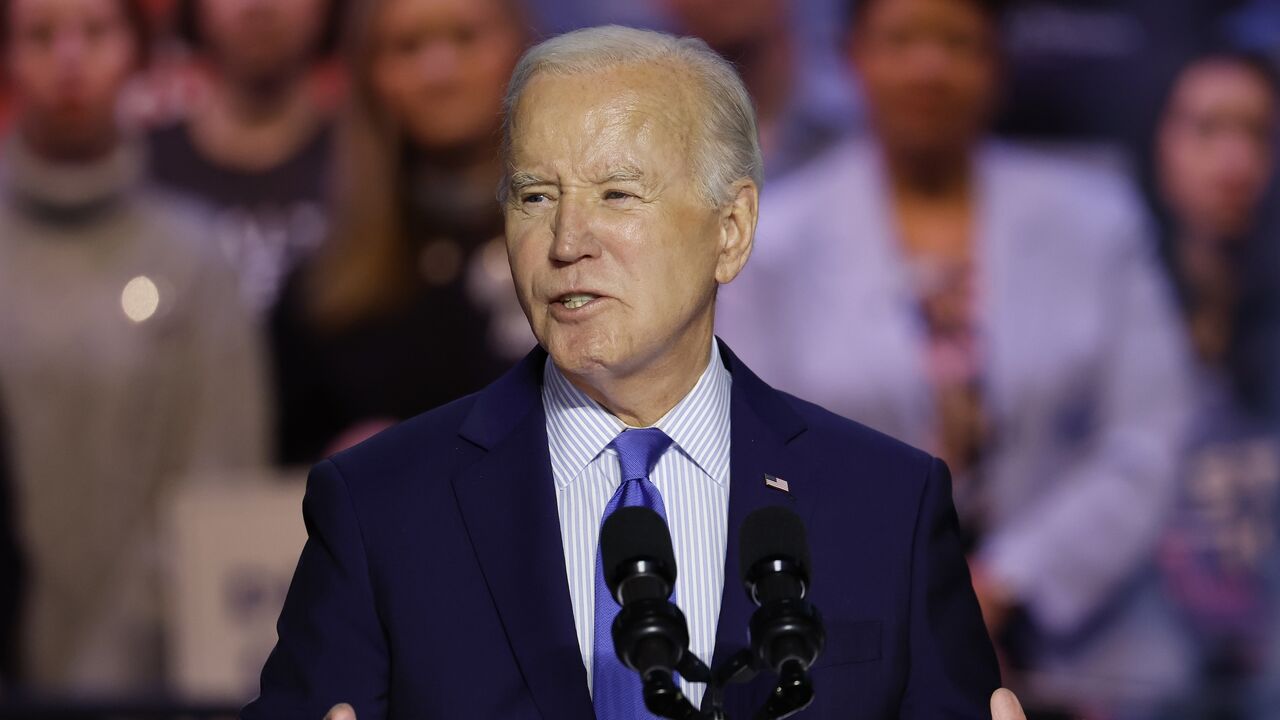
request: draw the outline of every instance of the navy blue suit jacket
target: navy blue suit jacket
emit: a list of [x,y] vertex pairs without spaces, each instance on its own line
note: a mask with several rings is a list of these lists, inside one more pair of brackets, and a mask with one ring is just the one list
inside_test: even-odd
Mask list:
[[[316,466],[309,479],[303,508],[309,535],[279,622],[279,641],[263,671],[261,696],[242,711],[244,720],[319,720],[338,701],[352,704],[360,720],[485,718],[591,720],[593,712],[569,598],[541,395],[544,352],[538,350],[482,392],[416,417]],[[814,574],[811,598],[823,614],[829,640],[813,671],[817,699],[801,718],[989,718],[988,699],[1000,682],[958,539],[946,466],[927,454],[767,386],[722,345],[724,362],[732,374],[729,536],[715,654],[717,663],[745,645],[752,606],[738,579],[737,531],[750,511],[769,504],[789,505],[806,521]],[[773,685],[764,675],[727,693],[730,718],[751,718]],[[766,472],[789,481],[789,494],[764,485]]]

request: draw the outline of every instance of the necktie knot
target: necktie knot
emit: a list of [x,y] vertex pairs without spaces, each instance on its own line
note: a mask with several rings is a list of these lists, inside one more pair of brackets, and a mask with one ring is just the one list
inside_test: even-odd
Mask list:
[[671,444],[673,440],[657,427],[624,430],[610,444],[618,453],[623,482],[647,478],[660,457]]

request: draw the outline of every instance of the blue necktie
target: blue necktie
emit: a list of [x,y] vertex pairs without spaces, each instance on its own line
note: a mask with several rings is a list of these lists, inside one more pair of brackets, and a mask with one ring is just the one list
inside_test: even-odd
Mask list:
[[[612,625],[620,609],[618,602],[611,596],[604,579],[602,563],[598,548],[596,565],[593,655],[593,701],[597,720],[631,720],[655,718],[645,708],[640,677],[636,672],[624,666],[617,658],[611,634]],[[622,482],[605,509],[601,522],[618,508],[640,506],[653,510],[666,520],[665,507],[660,493],[649,477],[650,471],[673,441],[657,427],[622,431],[611,444],[618,454],[621,467]]]

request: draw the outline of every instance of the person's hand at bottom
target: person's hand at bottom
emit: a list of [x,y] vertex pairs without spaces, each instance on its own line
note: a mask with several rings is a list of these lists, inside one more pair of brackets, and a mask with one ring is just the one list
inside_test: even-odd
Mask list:
[[[1025,714],[1015,695],[1009,689],[1001,688],[993,693],[991,700],[991,710],[993,720],[1026,720]],[[348,720],[355,720],[353,712]]]
[[325,715],[324,720],[357,720],[354,709],[349,705],[345,703],[341,703],[331,708]]

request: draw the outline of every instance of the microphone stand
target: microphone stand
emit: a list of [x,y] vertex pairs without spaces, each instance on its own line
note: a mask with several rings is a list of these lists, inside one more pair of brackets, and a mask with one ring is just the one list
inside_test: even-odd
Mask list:
[[[649,711],[661,717],[677,720],[704,720],[707,716],[695,709],[676,683],[673,673],[664,669],[654,669],[642,678],[645,704]],[[686,650],[674,670],[687,680],[694,682],[710,682],[711,673],[707,666],[692,653]]]
[[765,704],[756,714],[756,720],[777,720],[788,717],[808,706],[813,700],[814,690],[807,670],[799,660],[788,660],[780,669],[778,682]]
[[[754,653],[743,648],[733,655],[722,665],[712,670],[692,652],[686,652],[676,670],[687,681],[705,683],[707,687],[702,709],[696,709],[679,688],[672,673],[655,670],[643,679],[643,691],[646,707],[657,716],[674,720],[729,720],[724,708],[724,691],[727,685],[749,682],[758,674]],[[805,667],[799,661],[789,661],[782,666],[778,683],[763,707],[754,715],[754,720],[778,720],[788,717],[809,704],[813,697],[813,687]]]

